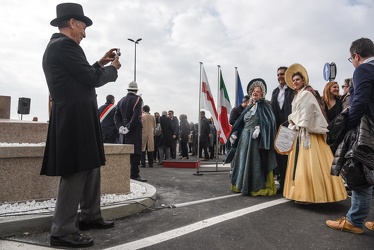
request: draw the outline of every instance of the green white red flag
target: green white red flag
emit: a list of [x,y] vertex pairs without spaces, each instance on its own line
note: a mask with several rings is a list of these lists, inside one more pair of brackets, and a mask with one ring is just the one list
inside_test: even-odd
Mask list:
[[221,144],[222,143],[226,143],[229,135],[231,131],[231,126],[229,123],[229,116],[232,109],[232,108],[227,90],[222,76],[222,72],[220,69],[220,82],[218,108],[219,120],[222,130],[220,134],[219,132]]

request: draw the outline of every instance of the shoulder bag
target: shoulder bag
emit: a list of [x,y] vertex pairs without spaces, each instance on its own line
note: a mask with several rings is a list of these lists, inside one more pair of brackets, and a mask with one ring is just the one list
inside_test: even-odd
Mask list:
[[284,155],[288,155],[292,149],[293,144],[296,136],[296,131],[287,127],[283,125],[285,123],[282,123],[279,127],[275,140],[274,144],[275,150],[276,150],[278,154]]

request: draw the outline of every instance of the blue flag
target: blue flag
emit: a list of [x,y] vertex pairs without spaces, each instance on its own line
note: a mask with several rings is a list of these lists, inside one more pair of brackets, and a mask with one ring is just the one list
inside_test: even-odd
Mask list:
[[241,81],[239,75],[239,73],[237,73],[237,85],[238,83],[237,90],[237,95],[236,106],[240,105],[242,101],[242,100],[244,97],[244,93],[242,87]]

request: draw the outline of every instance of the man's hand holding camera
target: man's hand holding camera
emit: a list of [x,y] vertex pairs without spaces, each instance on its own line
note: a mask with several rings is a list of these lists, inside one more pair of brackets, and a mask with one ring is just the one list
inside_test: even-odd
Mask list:
[[121,54],[120,49],[118,48],[113,48],[106,52],[105,54],[98,62],[101,67],[102,65],[102,67],[111,62],[111,65],[115,67],[117,70],[121,67],[121,63],[119,61],[119,57]]

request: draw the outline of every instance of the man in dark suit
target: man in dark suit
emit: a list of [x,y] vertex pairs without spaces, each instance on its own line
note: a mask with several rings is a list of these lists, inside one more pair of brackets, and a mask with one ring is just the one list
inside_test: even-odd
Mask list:
[[[288,117],[291,112],[291,105],[294,94],[294,90],[288,87],[285,81],[285,73],[288,67],[282,66],[277,69],[278,87],[273,90],[271,100],[271,105],[276,119],[276,123],[277,129],[283,123],[288,120]],[[280,185],[279,192],[283,191],[285,175],[287,165],[288,157],[287,155],[281,155],[277,153],[276,158],[278,167],[274,170],[275,174],[279,180]]]
[[120,100],[117,105],[114,118],[115,124],[118,129],[120,134],[119,139],[120,144],[134,144],[134,153],[130,154],[131,173],[130,178],[139,181],[146,182],[147,180],[139,176],[139,166],[141,158],[142,148],[142,121],[141,123],[142,109],[143,101],[141,97],[136,94],[138,90],[137,82],[133,81],[128,84],[128,91],[127,95]]
[[[199,154],[199,158],[203,158],[203,160],[209,160],[210,156],[209,158],[208,148],[210,140],[210,136],[212,136],[212,134],[210,134],[210,120],[205,117],[205,111],[200,111],[200,127],[201,125],[200,132],[200,143]],[[202,154],[202,153],[204,152],[204,158]]]
[[174,115],[174,111],[170,110],[168,112],[168,117],[171,119],[172,123],[173,132],[172,139],[172,144],[170,149],[171,157],[172,159],[176,159],[177,149],[177,142],[179,139],[179,122],[177,117],[175,116]]
[[164,159],[166,160],[170,158],[171,149],[173,137],[174,132],[171,119],[167,117],[167,113],[166,111],[162,111],[162,115],[160,118],[160,122],[162,130],[162,132],[161,141],[159,146],[160,162],[159,164],[162,165]]
[[90,66],[80,45],[81,40],[86,37],[85,29],[91,25],[93,21],[84,15],[82,6],[74,3],[65,3],[57,5],[57,18],[51,21],[52,26],[58,27],[60,33],[53,34],[43,56],[42,64],[52,102],[45,152],[40,175],[55,176],[61,176],[55,210],[52,222],[50,242],[51,246],[78,247],[92,246],[93,242],[91,238],[82,236],[78,231],[75,220],[77,218],[78,206],[80,204],[79,227],[80,231],[94,228],[108,228],[114,225],[114,221],[104,221],[101,215],[100,202],[100,167],[105,164],[105,156],[97,110],[98,110],[95,88],[117,79],[117,72],[121,65],[115,53],[116,49],[111,49],[97,62]]
[[106,103],[100,107],[98,111],[99,113],[100,122],[102,131],[103,142],[106,143],[117,143],[118,141],[118,131],[115,125],[114,121],[115,105],[114,106],[115,99],[113,95],[108,95],[106,98]]
[[250,99],[250,97],[249,95],[245,95],[242,100],[242,102],[241,104],[237,106],[232,109],[230,114],[229,121],[230,125],[234,125],[236,121],[239,117],[244,109],[248,104]]

